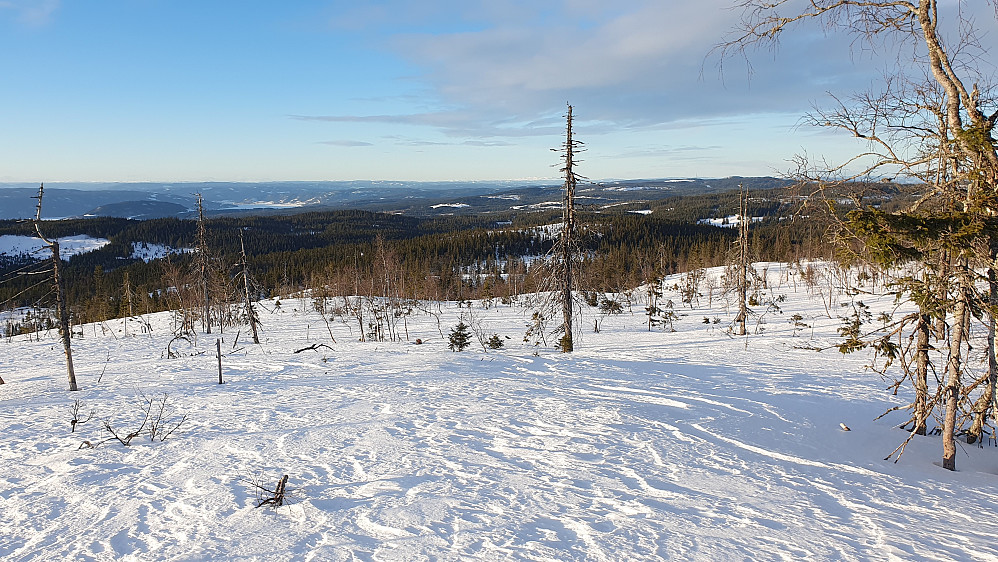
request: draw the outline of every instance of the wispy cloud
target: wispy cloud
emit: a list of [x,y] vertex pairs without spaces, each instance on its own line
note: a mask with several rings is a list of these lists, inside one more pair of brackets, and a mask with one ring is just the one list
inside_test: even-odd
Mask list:
[[541,136],[555,134],[561,131],[561,125],[554,125],[555,121],[539,120],[521,122],[507,118],[492,120],[488,119],[489,115],[466,111],[440,111],[435,112],[389,115],[289,115],[288,117],[295,120],[339,123],[364,123],[431,127],[439,130],[448,136],[470,139],[476,142],[486,142],[482,139],[502,137],[518,137]]
[[464,142],[460,144],[467,146],[488,147],[494,147],[515,146],[515,143],[503,141],[494,140],[490,141],[480,140],[469,140]]
[[[437,128],[447,134],[478,139],[560,134],[564,103],[573,102],[581,119],[580,128],[591,134],[631,128],[658,128],[674,122],[765,112],[804,112],[832,84],[864,87],[878,72],[868,57],[852,57],[847,39],[816,32],[789,35],[777,58],[761,53],[753,62],[755,75],[751,83],[738,64],[731,64],[723,80],[713,72],[714,61],[704,59],[712,46],[723,39],[739,17],[730,0],[623,0],[611,3],[594,0],[565,0],[541,3],[525,0],[466,1],[442,0],[420,3],[417,10],[405,3],[389,0],[346,9],[337,20],[344,28],[380,31],[390,37],[385,44],[420,70],[417,79],[437,96],[437,104],[452,110],[410,115],[328,116],[329,121],[410,124]],[[434,19],[449,23],[434,25]]]
[[[415,74],[404,78],[429,95],[407,106],[420,108],[411,113],[350,115],[296,115],[291,118],[323,122],[391,125],[433,129],[439,136],[395,140],[401,146],[441,146],[453,142],[471,146],[503,146],[528,137],[556,137],[563,134],[565,102],[575,105],[576,129],[583,138],[627,132],[655,132],[686,139],[689,144],[620,152],[623,159],[668,159],[715,158],[720,149],[711,139],[722,139],[727,151],[740,139],[763,139],[758,129],[786,123],[826,101],[826,91],[846,92],[861,91],[881,80],[884,63],[874,51],[857,51],[847,34],[827,33],[818,26],[802,26],[786,36],[776,50],[751,54],[752,72],[739,61],[729,61],[722,69],[708,53],[736,26],[740,11],[731,9],[733,0],[620,0],[612,3],[601,0],[429,0],[416,4],[394,0],[379,0],[346,6],[333,23],[338,29],[378,38],[379,44],[413,65]],[[759,146],[744,146],[749,152],[762,153]]]
[[5,14],[14,14],[15,20],[22,24],[32,26],[39,26],[44,25],[50,22],[53,15],[60,6],[60,0],[4,0],[0,2],[0,18]]
[[434,141],[418,138],[391,135],[383,138],[391,141],[400,146],[422,147],[429,146],[462,146],[485,147],[495,147],[516,146],[516,143],[496,139],[488,140],[468,140],[451,142],[439,141]]
[[346,147],[362,147],[373,146],[373,143],[368,142],[364,141],[348,140],[331,140],[327,141],[319,141],[318,144],[322,144],[326,145]]
[[701,155],[698,157],[710,157],[703,154],[724,149],[721,145],[687,145],[683,146],[647,147],[637,148],[626,150],[613,157],[620,158],[662,158],[667,157],[673,159],[694,154]]

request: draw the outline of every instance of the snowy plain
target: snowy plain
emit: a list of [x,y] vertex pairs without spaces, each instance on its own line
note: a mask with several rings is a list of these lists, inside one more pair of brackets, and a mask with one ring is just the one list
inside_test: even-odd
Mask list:
[[[898,463],[882,460],[904,439],[903,412],[873,419],[909,396],[891,396],[880,376],[864,369],[868,355],[806,349],[831,346],[850,298],[832,276],[809,290],[792,267],[767,264],[768,294],[780,307],[750,320],[750,336],[736,338],[726,331],[737,309],[717,289],[690,308],[679,301],[679,276],[667,278],[665,294],[680,315],[673,332],[647,328],[642,301],[604,320],[595,334],[596,309],[583,307],[575,352],[567,355],[523,339],[532,309],[518,304],[461,308],[454,303],[429,304],[434,314],[415,312],[407,319],[408,341],[360,343],[356,320],[335,318],[327,325],[305,297],[264,302],[262,344],[250,344],[244,328],[171,345],[180,356],[167,359],[171,314],[147,315],[150,333],[136,319],[83,327],[73,347],[81,391],[70,394],[55,332],[0,340],[0,524],[0,559],[20,560],[995,560],[998,546],[988,527],[998,516],[998,448],[967,446],[959,452],[957,473],[942,470],[939,437],[916,437]],[[188,421],[165,441],[106,442],[92,449],[79,447],[108,438],[100,419],[122,430],[138,425],[141,397],[165,397]],[[486,353],[477,343],[460,354],[447,349],[446,333],[469,313],[487,332],[502,335],[507,346]],[[258,509],[255,483],[271,488],[287,473],[289,504]],[[98,416],[70,433],[71,408],[78,398]],[[860,296],[875,313],[893,308],[889,297]],[[224,385],[217,384],[216,338],[222,338]]]

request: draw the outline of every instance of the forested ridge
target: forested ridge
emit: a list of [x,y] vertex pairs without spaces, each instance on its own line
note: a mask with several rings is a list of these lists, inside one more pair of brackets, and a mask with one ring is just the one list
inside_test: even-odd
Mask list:
[[[511,213],[422,219],[391,214],[352,210],[264,216],[211,218],[204,220],[213,278],[221,293],[233,294],[242,233],[255,291],[260,296],[284,295],[330,283],[331,279],[349,277],[358,292],[377,293],[379,288],[371,281],[390,259],[394,275],[403,280],[407,298],[458,299],[533,291],[553,241],[559,219],[558,212]],[[580,211],[582,265],[578,275],[582,290],[618,291],[639,285],[654,277],[687,269],[727,263],[735,234],[734,230],[697,224],[697,219],[728,216],[737,213],[737,195],[723,193],[669,198],[655,203],[650,214],[638,214],[622,209]],[[146,262],[133,256],[133,244],[155,244],[177,249],[191,249],[197,245],[197,221],[168,218],[137,221],[119,218],[92,218],[42,222],[47,236],[58,237],[82,234],[111,241],[100,250],[72,256],[63,271],[75,323],[98,321],[127,314],[126,303],[134,314],[163,310],[175,305],[168,296],[191,283],[196,253],[179,253]],[[792,220],[793,207],[788,189],[773,189],[754,194],[749,214],[767,218],[753,226],[753,247],[758,259],[793,260],[821,255],[820,230],[812,220]],[[50,306],[51,284],[39,282],[39,275],[22,275],[47,268],[47,261],[9,260],[0,267],[0,301],[4,308]],[[35,235],[33,223],[26,221],[0,221],[0,234]]]

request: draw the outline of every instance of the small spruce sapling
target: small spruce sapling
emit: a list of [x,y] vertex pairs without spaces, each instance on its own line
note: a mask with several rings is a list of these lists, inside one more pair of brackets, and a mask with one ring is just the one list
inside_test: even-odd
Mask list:
[[678,313],[674,309],[674,302],[670,299],[665,304],[665,308],[661,309],[661,317],[660,317],[663,328],[670,332],[675,332],[676,330],[674,324],[680,317]]
[[622,305],[617,300],[607,299],[604,295],[601,299],[598,304],[600,314],[600,318],[596,319],[594,324],[595,328],[594,331],[598,333],[604,320],[611,315],[621,314],[624,311]]
[[464,321],[460,321],[454,329],[450,333],[448,338],[449,342],[448,346],[452,351],[459,352],[464,350],[470,345],[472,336],[469,330],[469,326]]
[[524,343],[529,343],[531,340],[536,347],[542,343],[546,346],[546,323],[548,319],[542,314],[538,312],[534,312],[532,316],[530,324],[528,324],[523,340]]
[[647,300],[648,304],[645,309],[647,317],[648,332],[653,328],[663,324],[666,321],[661,317],[665,311],[658,306],[659,299],[663,296],[660,287],[661,279],[655,278],[647,287]]
[[487,341],[487,346],[491,349],[495,350],[500,349],[504,347],[504,342],[501,337],[497,334],[493,334]]
[[799,332],[810,327],[811,326],[804,322],[804,318],[800,313],[795,313],[790,317],[789,321],[793,327],[793,331],[792,336],[795,337],[797,336]]
[[[853,313],[849,316],[839,316],[843,323],[837,330],[840,336],[844,337],[844,341],[836,345],[839,351],[844,354],[864,349],[870,344],[862,339],[862,325],[873,317],[868,306],[861,301],[855,301],[852,303]],[[847,303],[841,306],[849,306]]]

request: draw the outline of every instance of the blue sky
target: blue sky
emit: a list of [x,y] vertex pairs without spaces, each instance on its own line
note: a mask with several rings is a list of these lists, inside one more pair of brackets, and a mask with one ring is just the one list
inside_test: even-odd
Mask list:
[[796,126],[801,113],[827,100],[825,92],[863,89],[880,76],[882,63],[867,54],[850,51],[848,41],[811,28],[792,35],[777,52],[754,52],[751,81],[742,62],[730,61],[721,75],[707,53],[737,21],[729,0],[420,1],[88,0],[0,0],[0,181],[228,181],[373,179],[448,180],[554,178],[558,156],[549,150],[561,144],[566,101],[575,106],[578,139],[587,144],[579,172],[594,179],[775,174],[790,168],[789,160],[797,151],[837,159],[858,149],[853,140]]

